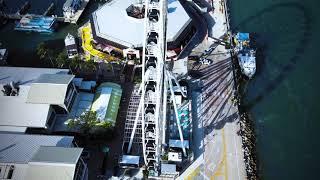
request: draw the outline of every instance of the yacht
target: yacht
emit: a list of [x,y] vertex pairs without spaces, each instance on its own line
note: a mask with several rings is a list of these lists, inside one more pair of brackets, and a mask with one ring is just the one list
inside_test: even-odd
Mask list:
[[253,77],[256,71],[256,51],[252,48],[250,46],[250,42],[249,33],[237,33],[234,39],[234,40],[236,47],[235,46],[235,51],[237,54],[239,65],[241,69],[241,72],[250,79]]

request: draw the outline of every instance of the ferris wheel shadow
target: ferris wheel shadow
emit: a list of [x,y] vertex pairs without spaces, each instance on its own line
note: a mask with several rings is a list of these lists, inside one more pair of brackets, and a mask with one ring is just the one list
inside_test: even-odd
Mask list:
[[255,14],[248,17],[233,28],[232,29],[233,33],[234,32],[238,31],[240,27],[252,21],[257,18],[261,17],[263,14],[268,13],[280,8],[291,8],[301,12],[303,16],[300,18],[303,18],[303,28],[299,30],[302,35],[298,45],[293,51],[293,54],[289,60],[288,63],[280,67],[280,72],[274,79],[270,81],[265,83],[266,85],[263,91],[259,94],[248,101],[244,106],[248,110],[255,106],[256,104],[260,102],[269,94],[279,86],[288,76],[290,72],[295,69],[297,64],[301,58],[301,57],[305,52],[306,47],[309,43],[311,39],[312,31],[311,33],[312,19],[310,14],[303,4],[297,3],[291,3],[280,3],[266,8]]

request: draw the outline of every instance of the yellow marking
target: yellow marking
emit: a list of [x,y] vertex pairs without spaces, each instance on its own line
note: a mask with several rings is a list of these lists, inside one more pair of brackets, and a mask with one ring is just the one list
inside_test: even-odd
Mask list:
[[222,159],[218,166],[216,172],[215,170],[214,174],[209,178],[213,180],[218,176],[222,176],[226,177],[223,179],[228,180],[228,175],[227,158],[226,145],[225,138],[224,127],[222,130],[222,138],[223,148],[223,152]]
[[196,177],[200,172],[200,167],[198,167],[187,176],[186,180],[191,180],[195,179],[195,175]]
[[84,26],[81,30],[82,42],[82,46],[84,50],[89,54],[85,56],[86,60],[90,60],[91,56],[94,56],[107,61],[112,61],[116,60],[116,58],[106,53],[102,52],[98,50],[93,47],[92,42],[91,28],[90,24],[86,26]]

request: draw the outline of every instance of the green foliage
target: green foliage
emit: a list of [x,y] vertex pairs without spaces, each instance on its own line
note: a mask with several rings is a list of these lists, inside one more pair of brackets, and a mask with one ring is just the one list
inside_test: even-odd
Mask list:
[[56,66],[55,65],[54,60],[54,52],[48,48],[45,44],[46,43],[41,42],[37,47],[37,54],[41,60],[43,60],[47,63],[49,62],[52,67]]
[[96,115],[97,115],[95,111],[87,111],[77,119],[69,119],[67,124],[68,128],[79,128],[81,133],[89,135],[93,135],[97,136],[107,134],[111,134],[112,131],[113,133],[113,124],[110,122],[104,122],[106,121],[100,122],[101,121],[97,120]]
[[139,84],[143,81],[142,80],[140,76],[135,76],[133,81],[134,81],[135,84]]
[[73,72],[77,72],[82,70],[89,71],[95,71],[97,68],[97,63],[92,60],[88,61],[83,61],[80,56],[75,56],[74,58],[70,59],[68,58],[67,53],[65,50],[61,52],[58,53],[53,50],[49,48],[42,41],[37,47],[37,54],[41,60],[42,60],[46,63],[44,64],[48,64],[52,67],[59,68],[68,68]]

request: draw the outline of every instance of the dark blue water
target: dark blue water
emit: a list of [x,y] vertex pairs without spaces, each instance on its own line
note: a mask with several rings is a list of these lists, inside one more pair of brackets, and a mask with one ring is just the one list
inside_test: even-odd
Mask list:
[[263,48],[259,50],[258,67],[258,71],[254,79],[251,81],[246,90],[245,104],[252,115],[255,122],[257,137],[257,148],[259,160],[260,174],[263,179],[319,179],[318,174],[320,167],[320,142],[319,138],[320,122],[320,97],[319,92],[320,84],[318,79],[320,63],[318,44],[320,40],[320,18],[319,13],[320,1],[316,0],[260,0],[256,1],[244,0],[230,0],[230,10],[233,28],[241,31],[256,32],[258,47]]
[[[63,14],[62,7],[65,1],[66,0],[27,0],[29,1],[31,5],[29,10],[28,13],[35,14],[40,14],[44,13],[47,7],[49,7],[50,4],[54,2],[55,6],[53,13],[58,16],[62,16]],[[24,4],[26,0],[4,0],[6,6],[4,7],[4,11],[7,13],[16,13]]]
[[[24,32],[18,31],[13,31],[16,22],[10,22],[5,26],[0,29],[0,41],[2,44],[2,46],[9,49],[9,54],[8,59],[9,65],[16,66],[31,66],[38,67],[43,65],[36,54],[36,48],[39,43],[44,42],[54,49],[58,52],[64,48],[64,39],[67,34],[70,33],[77,36],[77,29],[82,25],[88,21],[92,12],[98,8],[101,4],[94,1],[90,1],[85,10],[78,21],[77,25],[64,23],[59,23],[58,27],[55,32],[51,34],[31,33]],[[62,7],[65,0],[27,0],[31,3],[31,7],[27,13],[38,14],[42,14],[50,4],[52,1],[56,4],[54,13],[58,15],[58,16],[62,15]],[[6,7],[4,11],[15,12],[24,4],[25,0],[5,0]]]

